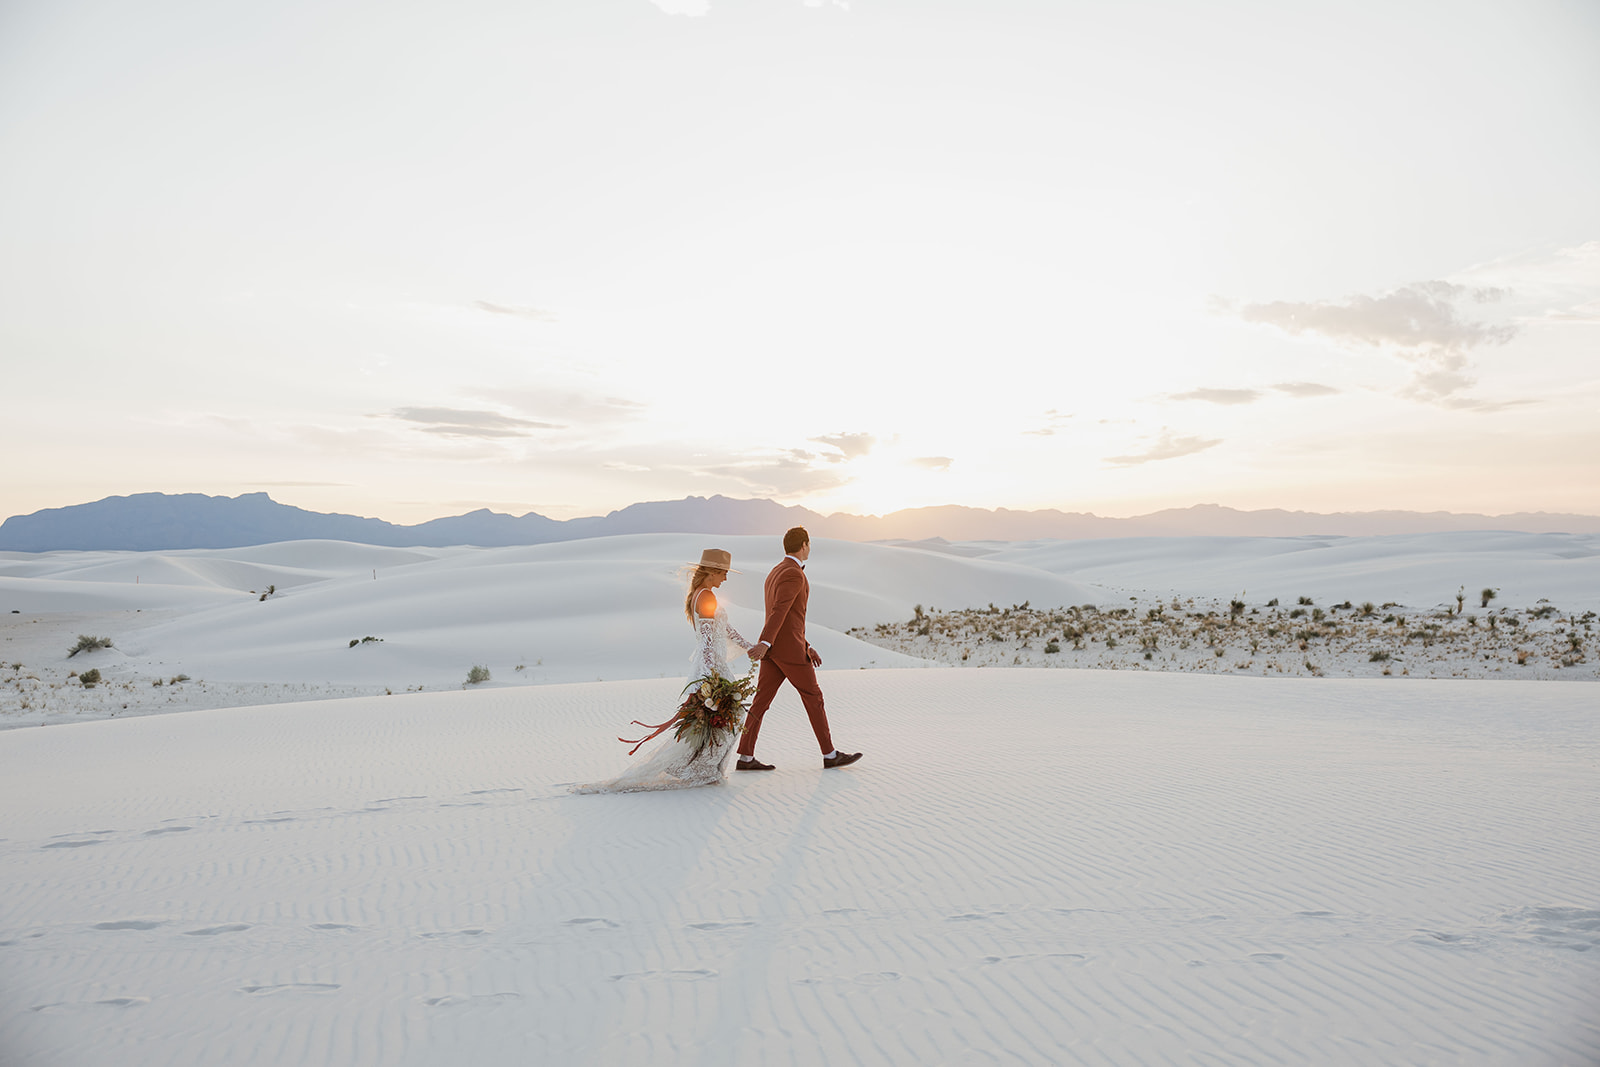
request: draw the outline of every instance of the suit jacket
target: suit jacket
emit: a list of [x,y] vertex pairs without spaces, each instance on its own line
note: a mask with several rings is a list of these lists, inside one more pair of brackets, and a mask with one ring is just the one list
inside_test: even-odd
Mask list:
[[809,645],[805,637],[805,624],[809,587],[803,568],[787,555],[770,572],[764,584],[765,621],[759,640],[768,644],[768,654],[779,662],[800,663],[808,661]]

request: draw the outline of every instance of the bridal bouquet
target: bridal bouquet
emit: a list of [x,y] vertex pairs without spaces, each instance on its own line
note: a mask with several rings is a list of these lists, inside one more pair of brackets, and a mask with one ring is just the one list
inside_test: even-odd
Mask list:
[[742,725],[744,712],[757,683],[751,674],[732,680],[715,673],[697,683],[692,681],[685,689],[685,698],[678,711],[676,737],[703,747],[717,732],[736,732]]
[[645,743],[671,727],[676,726],[675,738],[694,745],[698,752],[720,732],[735,732],[741,727],[745,710],[756,687],[756,680],[752,672],[735,679],[713,673],[705,678],[692,681],[685,687],[683,701],[673,717],[661,724],[636,723],[653,731],[639,740],[619,739],[634,746],[629,753],[630,757]]

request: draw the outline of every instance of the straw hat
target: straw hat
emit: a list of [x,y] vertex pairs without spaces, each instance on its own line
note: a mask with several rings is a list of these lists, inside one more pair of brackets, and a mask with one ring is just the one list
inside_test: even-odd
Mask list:
[[733,573],[742,573],[731,568],[731,553],[721,549],[707,549],[703,551],[702,556],[697,566],[703,568]]

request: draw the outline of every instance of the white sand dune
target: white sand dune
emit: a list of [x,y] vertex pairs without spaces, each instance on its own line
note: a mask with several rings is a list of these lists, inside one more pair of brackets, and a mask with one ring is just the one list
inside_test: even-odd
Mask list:
[[762,751],[780,770],[685,793],[573,797],[564,784],[611,774],[624,760],[615,734],[671,705],[674,679],[397,696],[109,721],[0,733],[0,1059],[10,1067],[613,1063],[1580,1064],[1600,1061],[1600,726],[1589,686],[1504,682],[1309,681],[1081,671],[825,671],[836,735],[869,755],[849,770],[822,772],[799,706],[785,695],[768,719]]
[[[734,624],[752,638],[760,631],[764,573],[781,556],[773,538],[639,535],[516,548],[399,550],[334,542],[295,542],[251,548],[163,553],[10,553],[0,563],[0,656],[38,676],[24,686],[0,687],[0,726],[309,697],[304,686],[328,686],[327,696],[459,687],[472,665],[486,666],[496,685],[682,676],[693,637],[682,612],[682,566],[713,541],[732,551],[738,569],[722,591]],[[966,560],[874,545],[819,541],[815,547],[809,634],[830,668],[933,665],[856,639],[842,631],[885,618],[909,617],[915,604],[933,592],[953,602],[1081,601],[1091,591],[1066,578],[1010,563]],[[77,632],[111,637],[116,650],[65,658]],[[93,693],[65,683],[70,670],[99,668],[107,680]],[[204,691],[151,684],[182,672],[207,683]]]

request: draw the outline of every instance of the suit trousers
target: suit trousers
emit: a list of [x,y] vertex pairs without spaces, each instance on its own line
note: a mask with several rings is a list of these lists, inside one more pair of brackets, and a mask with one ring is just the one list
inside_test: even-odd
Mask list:
[[738,748],[739,754],[753,756],[763,717],[784,681],[789,681],[799,693],[823,755],[834,751],[822,694],[813,665],[806,659],[796,662],[778,662],[769,653],[761,659],[757,689],[748,712]]

